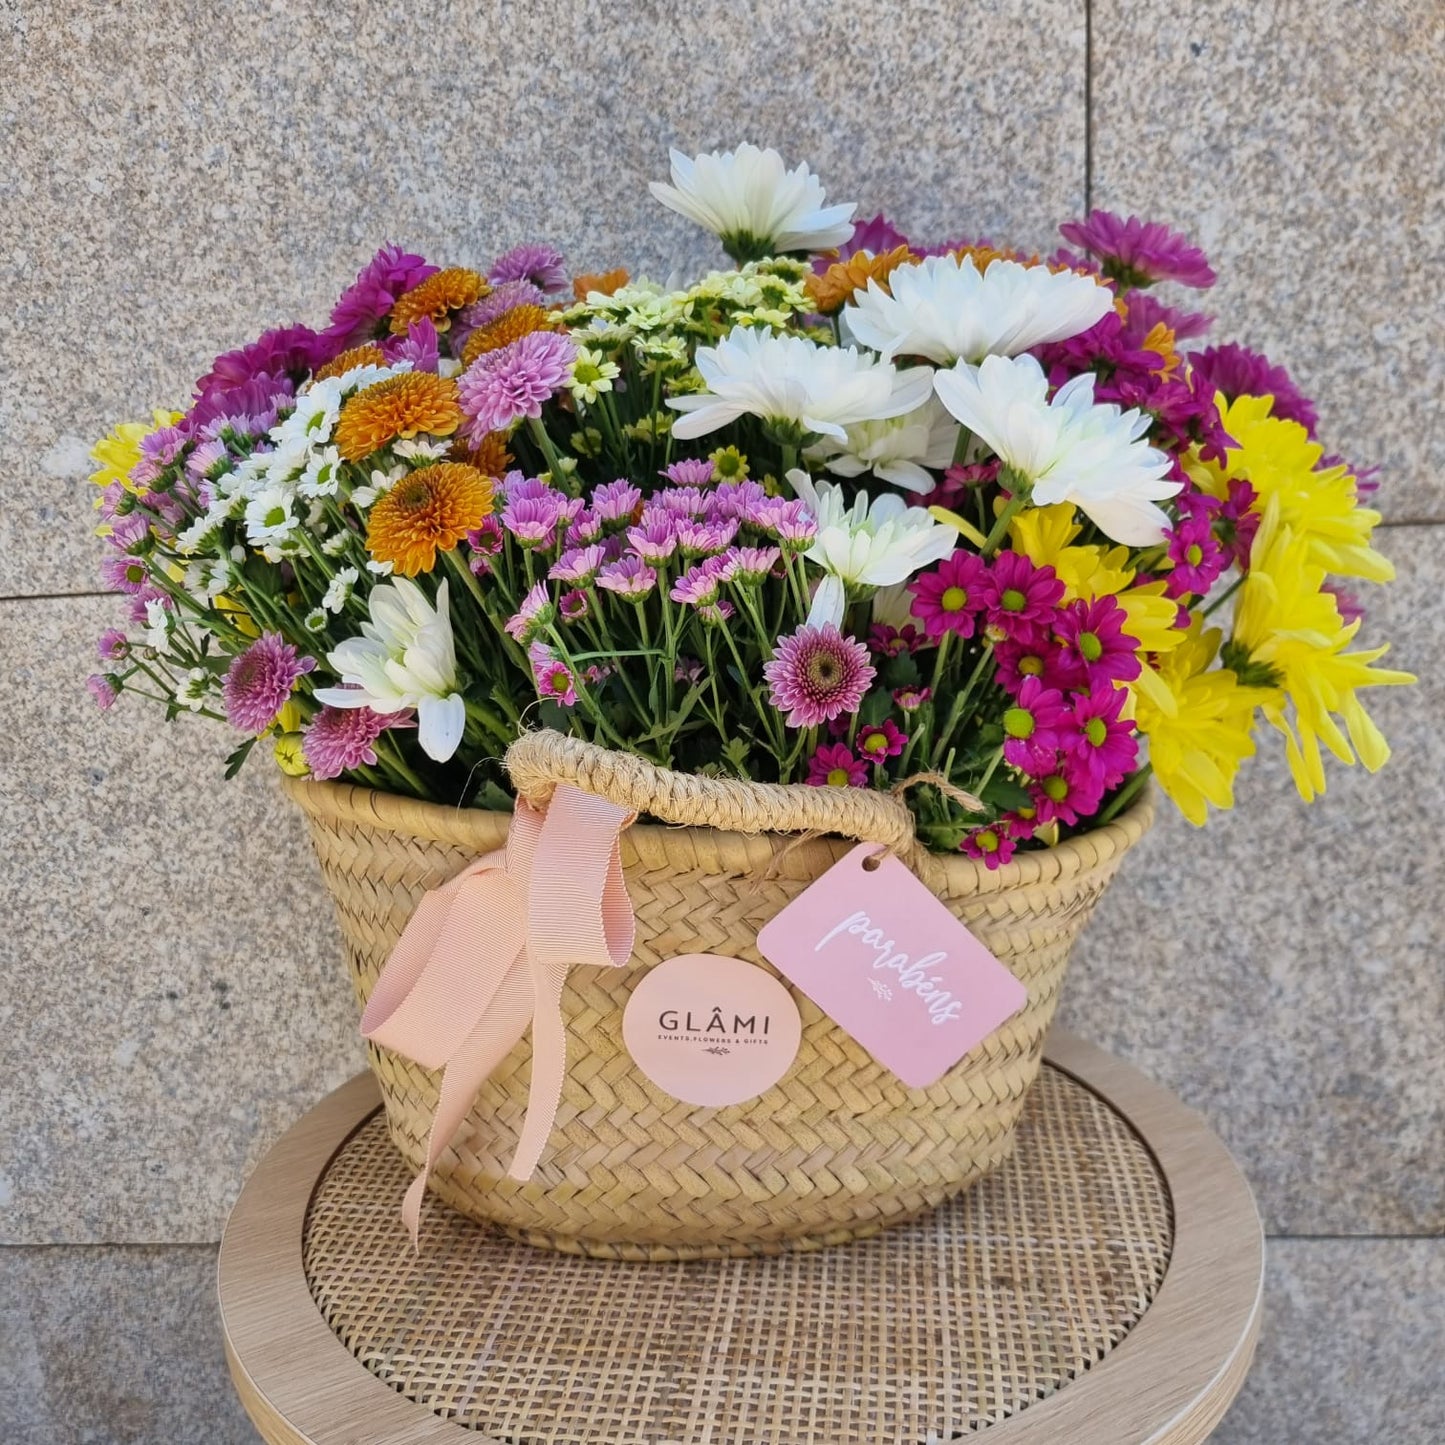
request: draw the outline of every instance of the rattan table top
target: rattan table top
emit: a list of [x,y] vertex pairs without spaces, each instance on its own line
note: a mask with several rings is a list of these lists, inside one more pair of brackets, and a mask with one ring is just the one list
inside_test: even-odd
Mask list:
[[1027,1106],[1013,1158],[970,1192],[918,1221],[838,1249],[766,1259],[639,1265],[552,1254],[513,1243],[434,1203],[426,1210],[420,1251],[414,1254],[397,1212],[410,1172],[390,1143],[368,1077],[354,1081],[301,1122],[262,1165],[228,1225],[221,1266],[222,1307],[233,1374],[246,1406],[271,1445],[396,1445],[446,1441],[535,1445],[920,1445],[985,1435],[1005,1442],[1203,1441],[1237,1391],[1252,1355],[1262,1263],[1259,1225],[1246,1187],[1216,1139],[1182,1106],[1100,1051],[1061,1037]]

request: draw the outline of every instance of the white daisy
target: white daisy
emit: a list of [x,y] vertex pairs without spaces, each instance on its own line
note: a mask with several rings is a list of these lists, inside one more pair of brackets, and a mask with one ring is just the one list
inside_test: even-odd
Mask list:
[[850,479],[869,471],[879,478],[914,493],[926,493],[936,485],[936,479],[927,469],[941,470],[951,463],[960,428],[935,397],[929,396],[922,407],[901,417],[856,423],[847,427],[844,441],[828,437],[808,449],[808,457],[824,461],[828,471]]
[[465,703],[457,687],[457,661],[448,610],[448,582],[440,583],[434,607],[416,583],[404,577],[374,587],[369,598],[370,620],[361,626],[362,636],[347,638],[328,654],[327,662],[345,685],[315,690],[316,701],[340,708],[369,707],[382,715],[410,708],[416,708],[419,743],[428,756],[439,762],[451,759],[460,743],[466,720]]
[[886,493],[873,500],[860,491],[850,506],[840,486],[824,481],[815,483],[804,470],[790,470],[786,478],[818,519],[818,532],[804,556],[825,573],[814,595],[808,623],[817,626],[829,623],[842,626],[850,588],[878,589],[902,583],[917,572],[951,554],[959,536],[953,528],[937,523],[926,509],[909,506],[897,493]]
[[342,464],[338,449],[333,446],[325,446],[312,451],[297,487],[298,492],[304,497],[315,498],[335,495],[338,489],[340,468]]
[[921,356],[945,365],[960,359],[976,363],[989,354],[1015,355],[1043,343],[1065,339],[1090,328],[1113,306],[1113,294],[1090,277],[998,259],[980,273],[972,258],[944,255],[897,267],[889,274],[887,292],[873,279],[841,313],[850,335],[889,359],[899,355]]
[[303,626],[308,632],[319,633],[325,630],[329,620],[325,611],[319,607],[308,610],[303,619]]
[[392,451],[396,456],[412,461],[432,462],[447,457],[453,441],[449,438],[433,438],[418,436],[397,441],[392,444]]
[[169,644],[170,632],[174,622],[174,615],[162,599],[151,599],[146,602],[145,611],[146,615],[145,626],[142,636],[142,644],[158,653],[166,651]]
[[212,691],[212,675],[205,669],[197,667],[189,670],[185,679],[177,689],[176,698],[178,702],[193,712],[200,712]]
[[851,237],[856,203],[827,206],[822,185],[805,163],[789,171],[778,152],[744,143],[731,152],[711,152],[690,159],[675,149],[670,151],[672,184],[650,183],[651,194],[665,205],[717,234],[732,257],[742,260],[791,251],[823,251],[840,245]]
[[1124,413],[1117,405],[1094,403],[1092,373],[1071,379],[1049,401],[1047,379],[1035,358],[990,356],[978,368],[964,363],[936,375],[937,395],[956,418],[987,443],[1007,468],[1031,486],[1030,501],[1037,506],[1068,501],[1079,507],[1110,539],[1137,548],[1161,543],[1170,519],[1155,503],[1178,494],[1183,483],[1166,479],[1170,458],[1142,441],[1151,419],[1135,409]]
[[854,423],[904,415],[920,406],[931,390],[931,372],[927,367],[901,371],[853,348],[823,347],[805,338],[736,327],[714,347],[698,349],[695,363],[708,389],[705,393],[668,398],[668,405],[686,414],[673,425],[673,435],[681,440],[700,437],[749,413],[769,422],[845,441],[845,428]]
[[253,546],[260,547],[277,544],[288,538],[295,529],[298,520],[293,511],[294,494],[282,486],[271,486],[259,492],[247,502],[244,517],[248,539]]
[[329,612],[340,613],[351,597],[359,577],[359,571],[354,567],[345,567],[336,573],[329,583],[322,600],[322,606]]
[[340,555],[348,546],[355,535],[347,529],[343,528],[327,536],[321,543],[321,549],[325,555],[332,557]]

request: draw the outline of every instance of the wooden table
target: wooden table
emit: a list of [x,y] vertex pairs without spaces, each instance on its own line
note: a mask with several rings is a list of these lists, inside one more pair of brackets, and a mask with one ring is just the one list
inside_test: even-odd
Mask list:
[[409,1171],[390,1145],[370,1075],[356,1078],[311,1110],[267,1155],[244,1190],[227,1226],[219,1263],[220,1302],[230,1369],[243,1403],[269,1445],[926,1445],[983,1433],[1004,1445],[1189,1445],[1207,1438],[1244,1382],[1257,1337],[1263,1264],[1261,1227],[1247,1186],[1222,1145],[1194,1113],[1129,1067],[1082,1041],[1056,1033],[1009,1163],[961,1198],[874,1239],[814,1254],[670,1265],[605,1262],[545,1253],[489,1233],[434,1202],[427,1209],[420,1253],[414,1254],[396,1214]]

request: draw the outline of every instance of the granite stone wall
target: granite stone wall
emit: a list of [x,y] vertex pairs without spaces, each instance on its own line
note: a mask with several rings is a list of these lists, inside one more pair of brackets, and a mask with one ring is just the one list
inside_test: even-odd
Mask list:
[[963,230],[1048,246],[1055,223],[1096,204],[1167,220],[1204,243],[1222,278],[1208,300],[1222,334],[1266,348],[1318,399],[1326,433],[1351,458],[1385,463],[1383,548],[1399,565],[1400,585],[1366,603],[1422,686],[1380,697],[1377,713],[1397,752],[1380,778],[1337,770],[1323,802],[1303,808],[1273,747],[1246,768],[1240,810],[1200,834],[1171,818],[1141,848],[1079,950],[1064,1022],[1136,1063],[1204,1112],[1252,1179],[1271,1238],[1268,1310],[1259,1367],[1217,1438],[1229,1445],[1378,1438],[1415,1445],[1445,1439],[1445,986],[1439,821],[1444,814],[1444,488],[1445,14],[1433,0],[1209,0],[1187,8],[1155,0],[913,0],[867,5],[782,0],[550,4],[519,0],[342,5],[0,1],[0,824],[5,844],[0,995],[0,1439],[22,1445],[254,1441],[225,1381],[211,1293],[214,1244],[246,1172],[291,1121],[363,1064],[333,926],[301,829],[261,767],[222,783],[223,738],[190,718],[163,730],[139,705],[97,715],[82,692],[95,637],[115,611],[96,583],[85,450],[111,422],[180,398],[211,356],[281,319],[313,319],[383,238],[471,264],[522,238],[555,238],[580,270],[626,260],[655,274],[708,259],[709,240],[646,196],[672,141],[690,151],[749,137],[814,163],[835,196],[883,208],[918,235]]

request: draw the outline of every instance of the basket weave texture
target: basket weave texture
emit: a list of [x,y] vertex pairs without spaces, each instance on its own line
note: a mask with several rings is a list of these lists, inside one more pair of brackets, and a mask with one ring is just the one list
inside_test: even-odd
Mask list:
[[[862,790],[766,787],[684,777],[548,732],[516,742],[507,760],[518,793],[541,806],[564,781],[679,826],[634,823],[621,837],[623,870],[636,917],[636,946],[627,968],[573,968],[563,994],[569,1060],[562,1102],[541,1164],[526,1184],[505,1177],[528,1103],[530,1044],[524,1038],[485,1083],[470,1114],[431,1176],[430,1188],[455,1209],[532,1244],[602,1257],[657,1260],[763,1254],[842,1243],[912,1217],[966,1188],[1008,1157],[1025,1096],[1037,1075],[1070,949],[1127,850],[1144,834],[1153,816],[1149,794],[1110,824],[1049,850],[1022,853],[995,872],[963,856],[923,855],[913,847],[909,810],[883,794]],[[779,1084],[741,1106],[705,1109],[679,1102],[655,1087],[633,1064],[622,1038],[622,1013],[635,983],[654,964],[686,952],[732,955],[776,973],[755,948],[760,928],[861,838],[885,842],[907,858],[945,904],[1028,988],[1028,1004],[932,1086],[910,1090],[805,996],[793,991],[804,1023],[798,1058]],[[286,778],[283,785],[304,813],[346,943],[353,984],[363,1007],[420,897],[505,841],[509,814],[434,805],[353,786]],[[421,1167],[441,1076],[385,1049],[369,1046],[393,1141],[415,1170]],[[848,833],[841,838],[795,835],[814,829]]]

